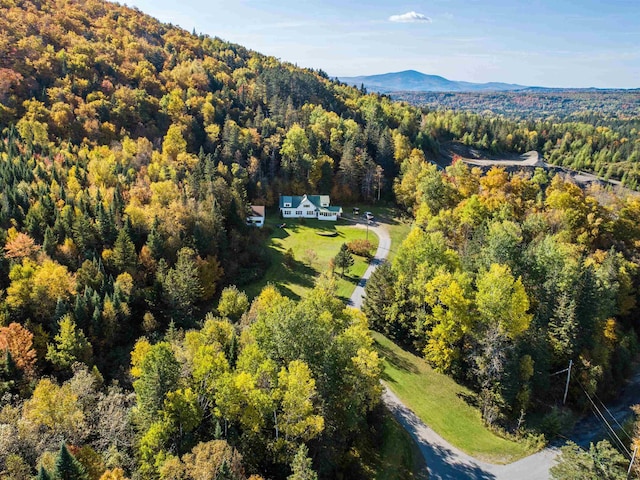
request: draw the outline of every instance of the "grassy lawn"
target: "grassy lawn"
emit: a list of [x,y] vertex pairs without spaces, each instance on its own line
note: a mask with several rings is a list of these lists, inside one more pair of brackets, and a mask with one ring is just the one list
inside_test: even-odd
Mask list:
[[[336,222],[322,221],[311,219],[287,219],[285,228],[279,228],[278,224],[286,222],[274,215],[267,216],[266,226],[273,230],[267,241],[271,258],[271,265],[262,279],[243,288],[250,298],[256,297],[267,283],[275,284],[283,294],[295,299],[301,299],[306,292],[313,287],[315,279],[328,268],[329,261],[337,254],[342,244],[360,238],[364,239],[367,235],[366,230],[355,227],[353,222],[346,220]],[[346,301],[351,294],[368,265],[368,260],[354,255],[355,264],[342,278],[340,269],[336,269],[338,296]],[[291,267],[286,266],[284,260],[287,249],[293,250],[294,261]],[[377,249],[378,237],[369,231],[368,238]]]
[[466,400],[473,397],[473,392],[457,384],[450,378],[434,371],[423,359],[403,350],[381,334],[372,331],[379,353],[384,359],[384,368],[383,379],[393,392],[430,427],[450,443],[476,458],[495,463],[508,463],[532,453],[524,444],[500,437],[484,427],[479,411]]
[[364,473],[363,477],[372,480],[426,480],[428,476],[424,459],[418,447],[412,438],[394,418],[388,410],[384,408],[381,420],[376,425],[377,434],[370,435],[366,438],[362,438],[360,447],[353,452],[354,456],[358,457],[360,465]]

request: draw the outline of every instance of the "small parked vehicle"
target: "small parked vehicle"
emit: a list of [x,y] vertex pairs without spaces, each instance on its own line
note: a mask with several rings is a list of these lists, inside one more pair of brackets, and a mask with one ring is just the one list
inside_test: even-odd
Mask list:
[[370,221],[374,219],[374,215],[370,212],[368,211],[364,213],[364,217],[368,220]]

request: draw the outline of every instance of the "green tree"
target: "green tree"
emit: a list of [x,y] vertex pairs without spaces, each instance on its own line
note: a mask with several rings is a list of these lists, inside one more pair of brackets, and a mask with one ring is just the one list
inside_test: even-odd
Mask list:
[[128,272],[134,275],[137,264],[137,256],[135,246],[131,240],[127,229],[123,228],[119,232],[113,248],[112,260],[114,265],[118,272]]
[[175,266],[160,277],[167,301],[178,318],[185,321],[191,314],[195,304],[200,297],[202,291],[195,257],[195,253],[192,249],[185,247],[178,252],[178,258]]
[[77,328],[76,324],[70,314],[65,314],[59,321],[59,332],[54,338],[54,344],[48,344],[46,358],[59,369],[69,369],[74,362],[79,361],[89,364],[92,357],[92,347],[82,330]]
[[576,479],[587,480],[626,480],[628,462],[608,441],[602,440],[595,445],[591,442],[589,450],[584,450],[574,443],[570,442],[561,448],[558,463],[550,469],[551,478],[555,480],[572,480]]
[[394,302],[395,294],[394,289],[395,279],[395,275],[389,262],[383,262],[374,270],[366,284],[362,310],[368,318],[372,329],[388,335],[390,332],[388,318],[390,308]]
[[55,467],[52,473],[52,478],[55,480],[88,480],[88,476],[85,469],[82,465],[68,450],[65,444],[63,443],[60,448],[58,455],[55,462]]
[[291,467],[292,473],[288,478],[288,480],[317,480],[318,476],[312,467],[312,460],[308,456],[308,449],[305,444],[301,444],[292,462]]
[[246,293],[239,291],[237,287],[234,285],[223,289],[217,308],[218,312],[221,316],[226,317],[235,322],[241,319],[239,318],[249,309],[249,302]]
[[163,406],[167,393],[175,389],[180,375],[180,366],[174,355],[171,345],[165,342],[160,342],[150,347],[139,364],[139,377],[133,384],[137,400],[137,411],[143,424],[149,425]]
[[342,276],[344,276],[346,271],[354,264],[354,260],[352,255],[345,243],[343,243],[340,248],[340,250],[334,259],[335,266],[342,269]]
[[52,479],[48,471],[47,471],[41,464],[36,477],[36,480],[52,480]]

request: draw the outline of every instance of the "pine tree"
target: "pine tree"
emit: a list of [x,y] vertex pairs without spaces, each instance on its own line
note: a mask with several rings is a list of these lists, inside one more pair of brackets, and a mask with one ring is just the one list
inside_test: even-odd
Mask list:
[[343,243],[338,254],[334,258],[335,266],[342,269],[342,276],[344,276],[346,271],[354,264],[354,260],[352,255],[349,251],[347,245]]
[[119,272],[127,271],[130,273],[134,273],[137,263],[137,256],[134,243],[132,241],[126,229],[121,229],[114,245],[113,254],[113,261],[116,268]]
[[9,350],[7,349],[5,352],[4,361],[0,365],[0,395],[6,392],[13,390],[15,385],[14,378],[17,371],[15,364],[12,358]]
[[162,237],[159,231],[159,221],[158,217],[155,217],[152,227],[147,238],[146,244],[151,252],[153,258],[157,260],[162,258],[163,248],[163,242]]
[[387,319],[387,313],[393,304],[395,296],[394,286],[395,282],[395,275],[388,262],[382,262],[373,272],[365,287],[365,294],[362,309],[371,323],[371,328],[377,331],[388,334],[389,332],[389,325]]
[[288,478],[288,480],[317,480],[317,473],[312,468],[312,461],[308,456],[308,449],[305,444],[301,444],[291,464],[292,473]]
[[54,231],[51,227],[47,227],[45,231],[43,244],[43,248],[47,255],[52,256],[54,255],[57,246],[58,240],[56,235]]
[[52,477],[55,480],[89,480],[85,469],[81,463],[69,452],[64,442],[61,447],[55,462],[55,466]]
[[62,369],[69,368],[74,362],[79,361],[89,364],[92,356],[92,346],[86,338],[82,329],[78,329],[71,316],[67,314],[60,319],[59,324],[59,332],[54,338],[54,343],[48,345],[46,357],[51,362],[58,368]]
[[39,469],[38,473],[36,477],[36,480],[52,480],[50,475],[48,471],[41,465]]
[[53,320],[57,322],[58,320],[68,312],[66,303],[63,299],[59,297],[56,304],[56,307]]

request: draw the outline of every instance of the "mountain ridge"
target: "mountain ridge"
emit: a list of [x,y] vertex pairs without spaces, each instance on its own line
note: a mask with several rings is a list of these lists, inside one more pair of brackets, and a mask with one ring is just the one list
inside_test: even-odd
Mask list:
[[406,70],[404,71],[364,76],[346,77],[336,77],[343,83],[359,86],[363,85],[369,90],[381,93],[387,93],[399,91],[444,92],[499,91],[517,91],[532,88],[544,88],[497,82],[478,83],[463,81],[454,81],[438,75],[425,74],[414,70]]

